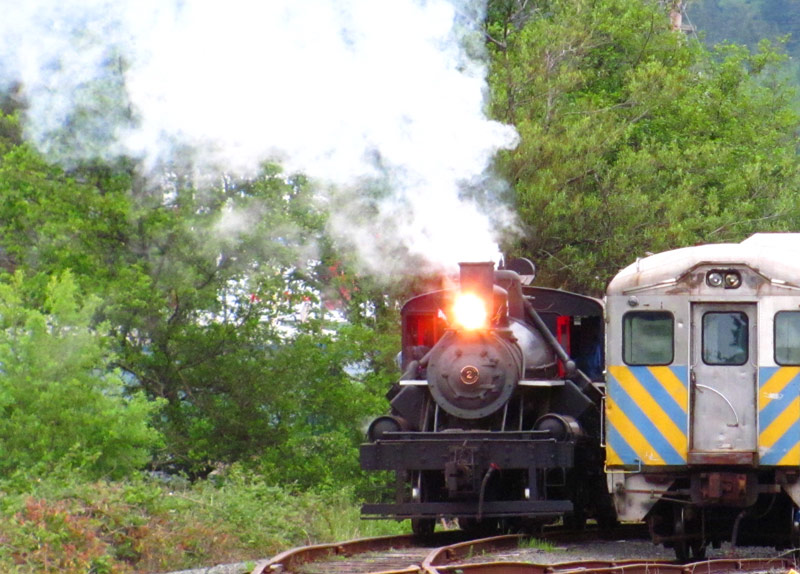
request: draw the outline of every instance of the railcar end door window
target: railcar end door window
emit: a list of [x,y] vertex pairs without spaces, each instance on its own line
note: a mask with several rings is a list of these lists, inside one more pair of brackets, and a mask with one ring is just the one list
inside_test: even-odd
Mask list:
[[703,363],[710,365],[744,365],[748,359],[748,318],[746,314],[741,312],[710,312],[703,315],[703,340],[702,349]]
[[671,312],[657,311],[638,311],[627,313],[623,319],[623,358],[625,363],[629,365],[667,365],[673,362],[674,346],[674,320]]

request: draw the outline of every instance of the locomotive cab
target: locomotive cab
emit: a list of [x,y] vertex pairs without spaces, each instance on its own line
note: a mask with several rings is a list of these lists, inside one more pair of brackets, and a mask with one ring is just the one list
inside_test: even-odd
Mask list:
[[[462,526],[493,528],[510,523],[543,522],[566,515],[580,521],[596,512],[605,490],[599,441],[599,368],[603,339],[602,304],[597,300],[561,291],[530,287],[517,272],[505,269],[495,271],[491,263],[462,264],[459,288],[429,292],[409,300],[402,309],[402,376],[389,392],[391,413],[375,419],[368,430],[368,443],[361,446],[361,464],[363,469],[396,471],[395,502],[363,505],[363,516],[411,520],[416,533],[431,531],[436,518],[458,518]],[[475,313],[471,319],[463,317],[462,300],[471,299]],[[604,515],[614,511],[608,498]]]
[[741,243],[690,247],[643,258],[617,274],[607,290],[607,387],[605,429],[608,481],[621,520],[648,520],[654,540],[674,548],[678,559],[701,558],[708,544],[798,546],[800,432],[800,234],[758,234]]

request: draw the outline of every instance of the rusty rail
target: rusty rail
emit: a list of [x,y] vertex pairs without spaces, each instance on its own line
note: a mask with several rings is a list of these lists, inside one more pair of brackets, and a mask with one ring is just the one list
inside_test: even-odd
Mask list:
[[718,559],[688,564],[677,564],[665,561],[639,561],[633,560],[605,562],[592,560],[542,565],[519,562],[494,562],[463,564],[451,564],[444,566],[438,566],[432,570],[422,570],[428,574],[458,573],[463,574],[718,574],[736,572],[749,572],[780,571],[787,572],[796,565],[794,561],[782,558],[770,559],[752,558],[754,559]]
[[[267,560],[259,562],[253,570],[251,574],[278,574],[296,571],[302,565],[327,559],[338,556],[350,556],[370,552],[381,552],[393,549],[408,548],[418,546],[425,542],[436,544],[445,544],[450,543],[454,540],[463,540],[465,535],[459,531],[435,533],[432,537],[424,539],[412,534],[359,539],[329,544],[322,544],[299,547],[285,551]],[[412,569],[405,568],[396,572],[419,572],[419,567]],[[388,574],[395,571],[386,571],[380,574]]]
[[467,541],[437,548],[430,553],[423,561],[421,571],[427,573],[433,573],[440,571],[439,567],[456,560],[482,553],[517,547],[523,535],[506,535]]
[[[374,571],[370,574],[719,574],[735,572],[778,571],[786,572],[797,567],[796,561],[781,557],[716,559],[688,564],[678,564],[668,561],[617,560],[613,561],[592,560],[546,564],[535,564],[528,562],[506,561],[463,562],[481,555],[518,547],[520,540],[528,536],[510,535],[464,541],[465,534],[458,531],[436,533],[433,537],[422,539],[413,535],[390,536],[355,540],[332,544],[323,544],[292,549],[258,564],[251,574],[284,574],[297,571],[301,565],[340,556],[350,556],[370,552],[386,552],[393,549],[413,548],[425,543],[433,548],[420,563],[391,570]],[[539,537],[546,540],[564,538],[565,532],[553,532]],[[589,533],[574,533],[569,536],[588,537]],[[623,533],[636,534],[639,530],[629,529]]]
[[313,545],[291,549],[281,553],[266,561],[259,562],[253,570],[251,574],[277,574],[294,571],[301,565],[326,559],[336,556],[348,555],[374,551],[378,552],[394,548],[404,548],[414,545],[419,539],[412,535],[399,535],[374,538],[360,539],[337,543]]

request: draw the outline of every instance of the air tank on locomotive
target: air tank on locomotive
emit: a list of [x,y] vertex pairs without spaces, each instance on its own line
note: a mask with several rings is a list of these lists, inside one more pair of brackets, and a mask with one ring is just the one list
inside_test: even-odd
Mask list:
[[437,518],[458,518],[462,526],[488,528],[546,522],[562,516],[579,523],[589,516],[613,521],[613,507],[606,492],[599,437],[599,401],[601,393],[603,331],[602,304],[597,300],[560,290],[530,287],[534,266],[526,260],[517,260],[496,272],[492,263],[462,263],[459,288],[433,291],[411,299],[402,310],[402,376],[388,393],[392,412],[373,420],[361,452],[362,469],[391,470],[396,473],[394,502],[363,505],[362,514],[368,517],[411,519],[415,532],[429,532]]

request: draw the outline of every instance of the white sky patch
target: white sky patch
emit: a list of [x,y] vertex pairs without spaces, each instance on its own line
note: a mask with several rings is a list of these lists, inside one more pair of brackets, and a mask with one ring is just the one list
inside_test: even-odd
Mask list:
[[[290,171],[303,171],[327,190],[356,190],[367,179],[384,181],[392,189],[379,206],[380,218],[402,219],[397,238],[409,251],[451,265],[461,257],[453,252],[458,247],[473,261],[477,250],[496,253],[497,226],[484,211],[458,198],[463,184],[483,175],[497,150],[515,146],[517,136],[513,129],[485,118],[486,63],[465,53],[464,40],[472,35],[472,45],[481,45],[480,22],[485,0],[270,0],[263,2],[243,0],[25,0],[6,10],[0,22],[0,86],[18,84],[29,107],[25,122],[26,135],[44,151],[66,163],[87,157],[132,154],[154,167],[169,159],[176,145],[194,147],[200,161],[238,173],[253,173],[264,159],[277,159]],[[359,233],[345,217],[332,218],[336,231],[352,238]],[[365,260],[372,269],[385,255]],[[368,226],[359,232],[368,239],[372,231]]]

